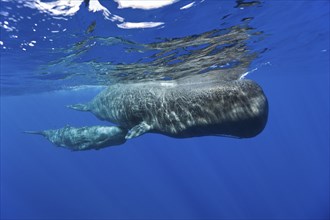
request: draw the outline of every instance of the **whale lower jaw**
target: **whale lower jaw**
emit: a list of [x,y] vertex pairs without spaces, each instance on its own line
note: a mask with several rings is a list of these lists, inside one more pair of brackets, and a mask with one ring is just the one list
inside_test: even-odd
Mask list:
[[202,126],[194,126],[175,132],[164,131],[158,130],[150,131],[153,133],[159,133],[170,137],[182,139],[180,138],[186,138],[206,136],[216,136],[236,138],[251,138],[256,136],[261,133],[264,129],[266,125],[267,121],[267,115],[261,115],[260,117],[252,118],[240,121],[222,123],[222,124]]

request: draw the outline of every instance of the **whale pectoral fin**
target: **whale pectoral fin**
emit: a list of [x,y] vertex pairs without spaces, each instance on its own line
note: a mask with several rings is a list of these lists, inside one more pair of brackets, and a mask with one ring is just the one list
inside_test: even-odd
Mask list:
[[129,139],[137,137],[149,131],[152,127],[145,122],[141,122],[141,123],[135,126],[129,130],[125,137],[125,139]]
[[67,107],[78,111],[89,111],[89,107],[88,104],[74,104],[72,105],[67,105]]

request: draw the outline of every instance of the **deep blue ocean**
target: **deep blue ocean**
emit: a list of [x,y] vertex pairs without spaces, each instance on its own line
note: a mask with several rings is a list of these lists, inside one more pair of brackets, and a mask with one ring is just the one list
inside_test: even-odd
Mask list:
[[[326,0],[204,0],[159,1],[169,5],[150,6],[150,1],[144,1],[144,5],[125,7],[124,1],[103,0],[97,1],[27,0],[1,0],[0,16],[1,90],[1,219],[329,219],[329,40],[330,2]],[[256,137],[248,139],[238,139],[223,137],[203,137],[176,139],[157,134],[146,134],[128,141],[123,145],[96,150],[76,152],[57,147],[41,136],[28,135],[22,131],[60,128],[68,124],[73,126],[104,125],[108,124],[89,113],[77,112],[65,107],[70,104],[87,102],[101,91],[100,85],[149,77],[153,80],[180,78],[180,73],[190,74],[203,73],[215,68],[221,71],[236,65],[235,62],[217,63],[222,50],[221,46],[213,52],[212,59],[205,60],[206,70],[196,60],[199,54],[206,58],[210,53],[202,48],[219,44],[218,40],[230,33],[234,26],[243,32],[236,39],[224,46],[230,48],[238,42],[247,50],[232,52],[247,57],[247,78],[256,81],[263,89],[269,101],[269,118],[264,131]],[[196,39],[202,39],[196,45],[202,47],[194,49]],[[192,69],[175,69],[187,65]]]

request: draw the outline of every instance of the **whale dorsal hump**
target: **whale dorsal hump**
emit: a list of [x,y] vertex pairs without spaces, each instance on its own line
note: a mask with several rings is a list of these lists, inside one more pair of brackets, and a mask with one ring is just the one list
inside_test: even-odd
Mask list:
[[147,132],[153,128],[145,122],[141,122],[141,123],[135,126],[130,129],[125,137],[125,139],[129,139],[137,137]]

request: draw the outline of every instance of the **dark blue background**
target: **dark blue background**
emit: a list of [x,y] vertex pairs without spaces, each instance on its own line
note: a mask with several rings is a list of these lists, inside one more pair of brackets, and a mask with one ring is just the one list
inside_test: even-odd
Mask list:
[[[259,136],[251,139],[235,139],[216,137],[207,137],[178,140],[155,134],[147,134],[129,141],[124,145],[98,151],[72,152],[54,146],[41,137],[25,135],[21,131],[34,129],[57,128],[69,124],[76,126],[92,125],[104,123],[96,120],[92,114],[77,112],[67,109],[65,105],[88,101],[99,91],[93,89],[71,92],[54,92],[31,95],[1,97],[1,219],[52,219],[147,218],[217,218],[268,219],[272,218],[321,219],[329,219],[329,1],[323,1],[271,1],[266,3],[258,11],[251,25],[263,30],[268,36],[255,47],[267,47],[271,49],[254,62],[253,66],[259,69],[246,77],[257,81],[263,88],[269,100],[270,109],[267,127]],[[200,33],[208,21],[200,19],[182,30],[180,26],[169,28],[168,34],[182,36],[193,32]],[[211,1],[199,9],[195,8],[188,13],[207,14],[207,10],[215,8]],[[158,35],[157,31],[153,32],[149,31],[148,34]],[[270,65],[258,65],[270,61]],[[207,18],[213,21],[220,18]],[[143,32],[136,35],[143,36]]]

